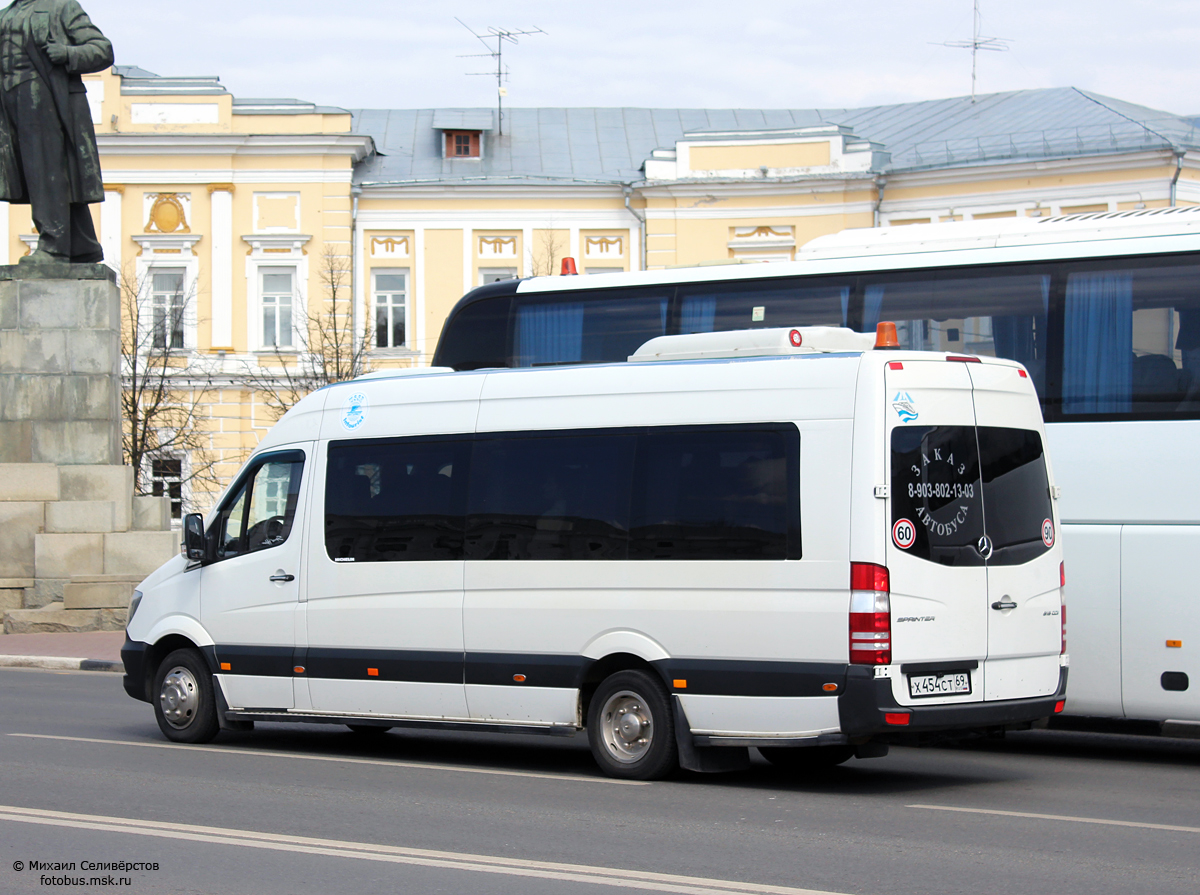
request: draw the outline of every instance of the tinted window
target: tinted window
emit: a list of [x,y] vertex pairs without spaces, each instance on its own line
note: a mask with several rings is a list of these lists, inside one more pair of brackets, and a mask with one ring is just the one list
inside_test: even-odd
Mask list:
[[823,284],[794,279],[789,281],[737,281],[679,287],[680,311],[679,333],[694,333],[736,330],[740,329],[810,325],[846,326],[851,287],[845,283]]
[[1045,386],[1051,275],[1047,273],[1000,275],[993,271],[969,277],[955,271],[927,272],[867,280],[863,286],[862,331],[873,332],[879,320],[896,321],[900,348],[964,353],[1013,359],[1027,366],[1038,394],[1044,394]]
[[984,561],[976,546],[984,531],[984,511],[975,428],[969,426],[897,427],[892,433],[892,506],[893,544],[912,543],[905,550],[909,554],[945,565],[982,565]]
[[525,436],[478,436],[473,461],[467,532],[467,557],[473,559],[623,559],[626,555],[630,493],[636,440],[634,434],[609,434]]
[[1133,265],[1123,268],[1096,269],[1073,272],[1067,278],[1065,290],[1062,395],[1062,410],[1065,415],[1094,414],[1152,414],[1196,413],[1200,408],[1200,270],[1195,266],[1150,267]]
[[561,364],[623,361],[645,342],[666,333],[671,290],[647,293],[623,291],[600,294],[572,294],[568,296],[518,298],[514,324],[512,366],[523,367]]
[[1053,518],[1048,480],[1040,435],[1034,431],[992,427],[978,427],[978,435],[987,533],[995,549],[988,561],[989,565],[1019,564],[1034,558],[1049,549],[1043,538],[1043,526]]
[[447,322],[445,334],[439,344],[434,363],[460,370],[510,366],[508,345],[509,335],[509,318],[512,302],[510,295],[500,297],[481,299],[466,305],[453,314]]
[[461,559],[467,468],[470,451],[470,440],[400,439],[388,441],[334,443],[330,444],[325,497],[325,537],[328,556],[335,561],[377,562]]
[[662,431],[648,430],[640,440],[631,524],[630,559],[795,559],[800,557],[799,520],[798,432],[789,427],[729,427]]
[[290,534],[298,505],[304,457],[298,450],[267,456],[249,470],[232,496],[224,502],[210,531],[213,557],[218,560],[277,546],[285,542]]

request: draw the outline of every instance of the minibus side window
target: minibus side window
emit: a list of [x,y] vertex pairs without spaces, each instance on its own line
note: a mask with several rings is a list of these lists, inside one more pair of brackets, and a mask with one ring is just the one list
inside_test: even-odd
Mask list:
[[614,432],[582,435],[478,436],[472,463],[472,480],[467,527],[467,558],[494,560],[527,559],[624,559],[627,551],[629,506],[636,441],[634,434]]
[[799,435],[793,426],[769,428],[713,427],[701,429],[646,431],[640,440],[634,495],[629,554],[631,559],[800,559],[799,526]]
[[292,451],[265,458],[245,476],[241,486],[219,511],[213,530],[213,558],[220,560],[277,546],[286,541],[292,528],[297,510],[303,466],[303,453]]
[[463,520],[471,443],[464,439],[418,438],[337,442],[330,444],[326,481],[325,506],[325,535],[327,555],[336,562],[383,562],[463,559]]

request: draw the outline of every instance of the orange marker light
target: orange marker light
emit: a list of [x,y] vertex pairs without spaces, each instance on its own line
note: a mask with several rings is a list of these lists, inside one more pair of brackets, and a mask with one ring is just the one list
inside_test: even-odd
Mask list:
[[231,671],[231,663],[223,662],[219,664],[222,671]]
[[367,671],[368,676],[372,676],[375,677],[379,676],[379,670],[376,668],[368,668]]
[[673,687],[677,689],[687,689],[687,679],[674,679],[673,682]]
[[1166,646],[1169,648],[1182,648],[1182,640],[1166,640]]
[[526,681],[526,676],[523,674],[514,674],[512,679],[516,682],[521,683]]
[[896,325],[894,322],[886,321],[882,321],[877,324],[877,328],[875,348],[898,348],[899,344]]
[[293,670],[295,674],[303,674],[305,671],[305,666],[294,666]]
[[826,692],[833,692],[838,689],[838,685],[835,683],[827,683],[823,685],[823,690]]

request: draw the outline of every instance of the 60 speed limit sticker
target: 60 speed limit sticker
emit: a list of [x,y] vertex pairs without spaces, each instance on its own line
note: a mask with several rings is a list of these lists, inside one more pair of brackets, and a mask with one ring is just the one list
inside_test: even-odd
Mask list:
[[893,539],[896,545],[902,549],[908,549],[915,543],[916,531],[914,524],[907,518],[898,520],[894,525],[892,532]]
[[1054,526],[1052,520],[1048,518],[1043,521],[1041,529],[1042,539],[1047,548],[1053,547],[1054,541]]

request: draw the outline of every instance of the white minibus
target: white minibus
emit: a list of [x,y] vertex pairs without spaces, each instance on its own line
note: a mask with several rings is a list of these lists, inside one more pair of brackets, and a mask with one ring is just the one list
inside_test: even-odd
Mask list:
[[463,298],[446,321],[433,363],[459,369],[617,361],[654,336],[766,327],[838,325],[873,333],[879,320],[896,321],[902,347],[1008,358],[1024,364],[1041,400],[1050,454],[1058,467],[1067,575],[1071,592],[1071,693],[1066,715],[1054,718],[1054,725],[1119,727],[1200,737],[1200,689],[1189,686],[1200,674],[1200,609],[1190,559],[1200,548],[1200,206],[1041,217],[1027,217],[848,230],[813,240],[797,250],[795,261],[575,277],[543,277],[481,286]]
[[275,425],[206,520],[186,518],[183,551],[139,586],[122,652],[127,693],[153,704],[161,731],[171,740],[194,743],[259,722],[336,722],[366,734],[401,727],[586,736],[599,767],[612,776],[653,780],[676,769],[723,770],[747,766],[751,746],[775,763],[802,767],[882,755],[890,742],[1029,726],[1063,709],[1067,674],[1059,522],[1039,405],[1028,369],[1013,360],[896,349],[894,325],[883,323],[877,337],[837,327],[803,327],[667,336],[649,340],[624,363],[456,372],[431,367],[405,375],[374,374],[308,395]]

